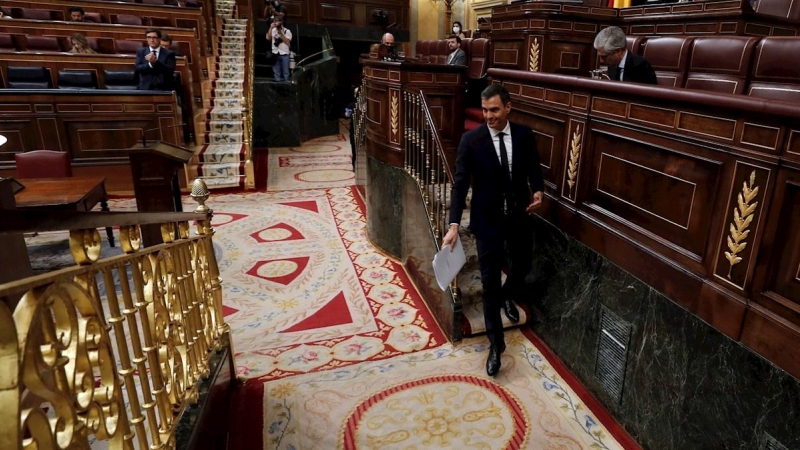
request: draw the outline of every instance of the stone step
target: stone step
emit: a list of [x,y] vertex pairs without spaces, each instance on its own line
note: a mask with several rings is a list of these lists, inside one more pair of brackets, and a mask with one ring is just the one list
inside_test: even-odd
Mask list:
[[206,131],[214,133],[239,133],[243,132],[243,127],[241,121],[222,120],[211,120],[206,122]]
[[242,145],[237,143],[238,144],[220,144],[206,145],[202,146],[200,151],[196,153],[193,157],[198,163],[228,163],[241,162],[244,157],[244,150]]
[[222,133],[210,132],[206,132],[204,136],[205,136],[205,142],[210,145],[217,144],[239,144],[243,143],[243,132],[226,132]]

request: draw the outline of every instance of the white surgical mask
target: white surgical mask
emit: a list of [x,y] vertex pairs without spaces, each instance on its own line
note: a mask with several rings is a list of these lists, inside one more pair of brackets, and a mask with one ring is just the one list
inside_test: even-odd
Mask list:
[[460,32],[460,28],[456,26],[453,27],[453,31],[454,33],[458,33]]

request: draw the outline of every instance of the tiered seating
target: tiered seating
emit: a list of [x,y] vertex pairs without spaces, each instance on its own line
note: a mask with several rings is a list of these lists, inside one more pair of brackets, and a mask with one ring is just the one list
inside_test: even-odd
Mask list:
[[790,57],[800,51],[800,37],[706,36],[708,37],[668,37],[652,38],[642,43],[643,55],[656,70],[659,85],[734,94],[743,94],[760,98],[791,101],[800,101],[800,60]]

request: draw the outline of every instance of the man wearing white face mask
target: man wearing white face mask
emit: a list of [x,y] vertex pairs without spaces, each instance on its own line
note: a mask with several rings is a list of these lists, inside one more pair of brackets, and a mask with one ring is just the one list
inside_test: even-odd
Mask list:
[[453,34],[457,36],[461,39],[465,39],[466,37],[464,33],[463,32],[463,27],[461,23],[457,21],[453,22],[453,26],[452,30]]

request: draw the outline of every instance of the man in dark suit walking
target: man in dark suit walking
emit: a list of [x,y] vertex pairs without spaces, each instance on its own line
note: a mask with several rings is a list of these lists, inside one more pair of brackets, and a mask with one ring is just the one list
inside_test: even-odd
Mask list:
[[642,57],[627,50],[627,43],[625,33],[618,27],[609,27],[600,31],[593,42],[601,64],[606,64],[608,68],[608,75],[611,80],[618,81],[627,81],[648,84],[657,84],[657,78],[654,70],[648,61]]
[[[541,205],[543,194],[543,178],[533,132],[529,127],[511,122],[507,118],[511,110],[510,95],[502,85],[490,85],[481,94],[482,111],[487,123],[463,135],[457,151],[455,177],[452,191],[449,221],[450,227],[442,242],[452,249],[458,237],[458,230],[470,182],[473,189],[470,218],[470,229],[476,237],[483,289],[484,317],[488,337],[491,345],[486,367],[488,376],[496,375],[501,366],[500,356],[505,349],[500,311],[504,310],[508,318],[515,323],[520,315],[511,300],[522,300],[525,277],[530,269],[532,242],[528,217]],[[510,272],[505,284],[501,286],[501,270],[507,264],[506,243],[511,262]]]
[[156,29],[147,29],[146,36],[148,45],[138,50],[136,56],[135,67],[135,71],[139,78],[138,90],[172,90],[173,86],[173,76],[176,65],[176,60],[175,53],[167,49],[161,48],[160,43],[162,34],[160,30]]

